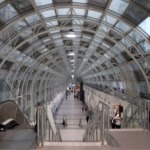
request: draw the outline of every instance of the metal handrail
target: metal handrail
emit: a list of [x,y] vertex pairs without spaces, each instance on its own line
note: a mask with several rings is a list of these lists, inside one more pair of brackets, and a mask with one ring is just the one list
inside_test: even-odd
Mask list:
[[[91,120],[89,120],[87,128],[85,132],[85,134],[83,138],[83,141],[90,142],[95,142],[100,141],[102,144],[103,146],[104,142],[105,141],[109,142],[109,131],[108,133],[109,125],[109,106],[108,106],[102,102],[102,104],[100,101],[98,105],[99,106],[100,102],[102,105],[102,110],[97,110],[95,111],[93,116]],[[104,115],[108,114],[107,115],[107,116]]]
[[[135,120],[136,122],[138,127],[139,127],[150,130],[150,113],[149,115],[150,107],[150,102],[139,98],[138,103],[134,103],[134,99],[138,97],[134,97],[132,100],[132,101],[128,106],[124,112],[123,124],[123,128],[124,127],[126,128],[130,126],[131,128],[135,127]],[[131,127],[130,125],[131,122]],[[130,115],[129,113],[130,111]]]
[[[55,130],[57,131],[55,135],[54,132],[55,131],[53,131],[50,123],[47,117],[48,117],[47,115],[46,108],[47,110],[46,105],[45,103],[44,105],[40,106],[37,107],[37,146],[42,146],[43,148],[44,144],[44,143],[46,140],[54,142],[60,142],[62,141],[59,129]],[[48,138],[48,139],[45,138],[49,137]],[[48,133],[48,137],[47,135]]]

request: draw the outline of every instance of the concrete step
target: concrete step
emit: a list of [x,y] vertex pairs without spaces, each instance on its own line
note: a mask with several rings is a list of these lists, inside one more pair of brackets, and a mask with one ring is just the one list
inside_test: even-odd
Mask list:
[[110,140],[109,145],[113,147],[121,147],[125,149],[129,149],[129,148],[134,150],[135,149],[145,150],[150,149],[150,132],[146,130],[140,129],[111,129],[110,132]]

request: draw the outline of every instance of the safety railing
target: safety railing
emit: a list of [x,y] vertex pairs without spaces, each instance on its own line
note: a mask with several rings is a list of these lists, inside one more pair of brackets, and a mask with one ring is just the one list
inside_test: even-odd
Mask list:
[[102,144],[103,145],[106,141],[108,144],[109,138],[109,106],[108,106],[102,102],[99,102],[98,106],[94,112],[94,114],[92,116],[91,120],[89,120],[87,128],[85,132],[85,134],[83,138],[83,141],[86,142],[101,142]]
[[149,101],[142,99],[138,98],[140,97],[136,97],[134,98],[133,98],[131,102],[126,109],[125,111],[124,109],[124,115],[123,120],[122,127],[127,128],[141,128],[150,130],[150,101]]
[[[46,141],[53,142],[62,142],[60,133],[58,129],[54,130],[54,128],[56,128],[54,123],[52,125],[52,121],[51,123],[52,120],[54,122],[53,118],[54,117],[49,118],[47,110],[48,109],[51,109],[46,107],[48,106],[44,105],[42,106],[38,106],[37,109],[36,120],[37,118],[37,146],[41,146],[42,147],[44,146],[44,142]],[[52,110],[48,110],[50,111]],[[49,120],[51,119],[51,121]]]

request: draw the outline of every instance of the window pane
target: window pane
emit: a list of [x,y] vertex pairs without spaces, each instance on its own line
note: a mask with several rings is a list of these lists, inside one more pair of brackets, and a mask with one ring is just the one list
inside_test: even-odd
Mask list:
[[37,21],[38,19],[39,21],[39,15],[38,17],[35,13],[34,15],[29,16],[24,19],[30,24]]
[[121,0],[113,0],[111,3],[110,7],[108,8],[111,10],[119,14],[123,14],[123,13],[129,4]]
[[53,10],[49,10],[47,11],[41,12],[42,16],[45,18],[46,18],[50,17],[55,16],[55,11]]
[[0,11],[0,18],[5,21],[6,21],[14,17],[18,14],[14,8],[9,4],[7,5],[6,6],[1,8]]
[[119,21],[116,26],[118,29],[124,32],[126,32],[130,30],[130,27],[124,23],[120,21]]
[[89,10],[88,13],[88,15],[86,16],[98,19],[101,15],[102,13],[91,10]]
[[73,2],[82,3],[87,3],[88,0],[73,0]]
[[74,10],[73,14],[78,15],[84,15],[85,11],[84,9],[74,9]]
[[110,24],[114,25],[116,22],[118,20],[110,16],[106,15],[106,18],[105,16],[104,21]]
[[58,22],[56,21],[52,21],[50,22],[46,22],[46,23],[48,27],[53,26],[57,26],[58,24]]
[[13,27],[18,30],[22,29],[24,27],[28,25],[23,21],[20,21],[16,23]]
[[145,41],[139,44],[139,45],[144,52],[150,52],[150,46],[148,42]]
[[4,2],[6,0],[0,0],[0,3]]
[[39,6],[50,4],[52,3],[52,0],[35,0],[36,5]]
[[70,11],[69,10],[71,9],[67,8],[61,8],[63,9],[58,9],[58,15],[70,15]]
[[83,20],[75,20],[77,19],[73,20],[73,24],[83,25],[81,24],[83,24]]
[[134,41],[138,43],[144,40],[144,38],[138,33],[134,31],[132,31],[129,35]]
[[139,26],[141,28],[149,35],[150,35],[150,17],[149,17],[143,21]]

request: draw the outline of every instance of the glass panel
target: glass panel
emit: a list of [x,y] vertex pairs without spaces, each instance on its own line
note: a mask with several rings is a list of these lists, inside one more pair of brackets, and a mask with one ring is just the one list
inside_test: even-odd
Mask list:
[[50,22],[46,22],[46,23],[48,27],[53,26],[57,26],[58,24],[58,22],[56,21],[52,21]]
[[61,8],[63,9],[58,9],[58,15],[70,15],[70,11],[69,10],[71,9],[67,8]]
[[145,17],[146,19],[146,15],[143,10],[142,10],[137,6],[132,3],[133,4],[128,5],[130,6],[128,7],[123,15],[123,16],[135,24],[139,24],[142,20],[144,20]]
[[83,20],[73,20],[73,24],[77,24],[82,25],[83,24]]
[[110,28],[104,26],[100,26],[100,30],[104,32],[109,32],[110,30]]
[[39,6],[50,4],[52,3],[52,0],[35,0],[36,5]]
[[98,19],[101,15],[102,13],[91,10],[89,10],[88,13],[88,15],[86,16]]
[[31,35],[32,34],[32,30],[28,29],[29,30],[26,30],[22,33],[20,35],[25,38]]
[[123,14],[123,13],[129,4],[121,0],[117,1],[119,0],[114,0],[110,3],[112,4],[110,5],[109,9],[119,14]]
[[84,15],[85,13],[85,9],[74,9],[73,14],[78,15]]
[[116,22],[118,20],[110,16],[106,15],[106,18],[105,16],[104,21],[110,24],[114,25]]
[[23,21],[20,21],[16,23],[13,27],[18,30],[22,29],[24,27],[28,25]]
[[144,52],[150,52],[150,44],[147,42],[145,41],[139,44],[139,45]]
[[150,35],[150,17],[146,18],[139,26],[141,28],[149,35]]
[[127,25],[124,23],[120,21],[116,24],[116,26],[117,28],[124,32],[126,32],[130,30],[131,28]]
[[0,18],[5,21],[6,21],[14,17],[18,14],[14,8],[9,4],[7,5],[6,6],[1,8],[0,11]]
[[53,38],[54,39],[62,37],[61,36],[61,34],[56,34],[52,36]]
[[45,18],[51,17],[55,16],[55,11],[53,10],[49,10],[47,11],[41,12],[41,13],[44,19]]
[[37,21],[38,19],[39,21],[39,16],[36,15],[38,14],[34,14],[34,15],[29,16],[24,19],[30,24]]
[[131,40],[130,42],[127,38],[123,38],[121,41],[125,46],[129,48],[129,47],[133,47],[132,46]]
[[102,46],[103,45],[108,48],[110,48],[110,47],[106,42],[102,42]]
[[142,82],[138,82],[140,92],[147,93],[149,92],[148,88],[147,83],[143,81],[144,82],[140,81]]
[[138,43],[144,40],[144,38],[138,33],[134,31],[132,31],[129,35],[134,41]]
[[4,2],[6,0],[0,0],[0,3]]
[[61,31],[59,30],[53,30],[53,29],[48,32],[52,33],[56,33]]
[[150,9],[150,1],[148,0],[135,0],[136,4],[137,2],[138,4],[143,6],[143,7],[148,9],[149,11]]
[[88,0],[73,0],[73,2],[82,3],[87,3]]

